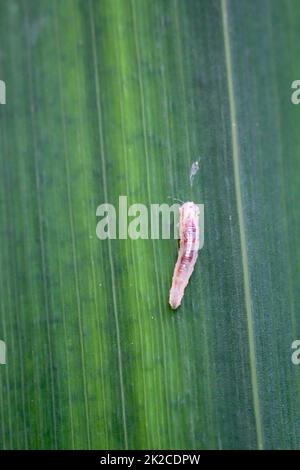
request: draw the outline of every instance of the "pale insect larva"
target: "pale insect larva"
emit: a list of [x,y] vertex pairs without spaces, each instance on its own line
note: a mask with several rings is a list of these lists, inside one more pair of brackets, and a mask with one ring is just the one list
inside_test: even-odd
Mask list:
[[188,283],[194,268],[198,256],[199,244],[199,215],[200,211],[198,205],[192,202],[186,202],[179,208],[180,216],[179,226],[180,240],[180,246],[178,256],[173,275],[169,298],[169,303],[172,309],[176,309],[180,306],[184,293],[184,291]]

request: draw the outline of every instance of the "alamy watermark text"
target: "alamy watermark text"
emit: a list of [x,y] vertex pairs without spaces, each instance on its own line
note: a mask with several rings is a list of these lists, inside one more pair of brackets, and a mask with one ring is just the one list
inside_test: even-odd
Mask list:
[[0,366],[2,363],[2,365],[6,364],[6,345],[4,341],[0,340]]
[[6,104],[6,86],[4,81],[2,80],[0,80],[0,104]]
[[[116,209],[114,205],[108,203],[104,203],[98,206],[96,212],[96,216],[101,218],[97,224],[96,229],[97,236],[100,240],[111,239],[130,239],[134,240],[139,239],[180,239],[180,233],[179,227],[180,217],[180,203],[169,205],[165,203],[159,204],[150,204],[150,208],[143,204],[137,203],[128,206],[127,196],[119,196],[118,206]],[[197,204],[200,210],[199,223],[199,248],[202,249],[204,242],[204,204]]]

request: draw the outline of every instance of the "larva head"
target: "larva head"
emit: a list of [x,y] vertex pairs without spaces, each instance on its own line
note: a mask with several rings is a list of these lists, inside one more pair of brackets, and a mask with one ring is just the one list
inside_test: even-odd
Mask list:
[[188,219],[194,219],[199,217],[200,211],[198,205],[192,202],[186,202],[179,208],[181,221],[185,221]]

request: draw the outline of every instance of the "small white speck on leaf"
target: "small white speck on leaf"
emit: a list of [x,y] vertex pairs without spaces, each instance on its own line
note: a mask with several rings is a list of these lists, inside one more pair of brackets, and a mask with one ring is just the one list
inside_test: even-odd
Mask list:
[[192,164],[190,172],[190,184],[192,187],[194,180],[194,179],[199,170],[200,166],[200,160],[196,160],[198,161],[194,161]]

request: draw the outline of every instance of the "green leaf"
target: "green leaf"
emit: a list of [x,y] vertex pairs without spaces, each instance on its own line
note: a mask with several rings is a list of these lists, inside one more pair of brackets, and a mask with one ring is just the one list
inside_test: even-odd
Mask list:
[[[292,342],[299,337],[300,225],[299,205],[300,149],[300,109],[291,103],[291,82],[300,78],[298,25],[300,20],[300,5],[296,0],[184,0],[0,0],[0,79],[6,83],[6,105],[0,105],[1,239],[0,264],[0,340],[5,341],[7,352],[6,365],[0,365],[0,447],[4,449],[153,449],[211,449],[300,448],[300,370],[291,362]],[[129,204],[169,203],[175,198],[205,204],[205,242],[180,308],[174,314],[168,306],[168,296],[177,253],[176,240],[99,240],[96,235],[96,208],[105,201],[118,208],[119,195],[127,195]],[[191,187],[190,172],[192,162],[200,160],[200,169]]]

